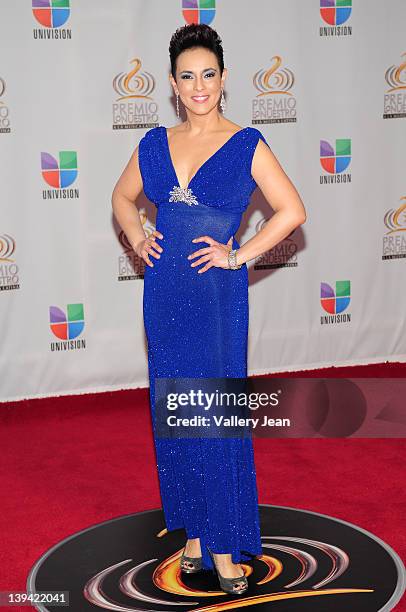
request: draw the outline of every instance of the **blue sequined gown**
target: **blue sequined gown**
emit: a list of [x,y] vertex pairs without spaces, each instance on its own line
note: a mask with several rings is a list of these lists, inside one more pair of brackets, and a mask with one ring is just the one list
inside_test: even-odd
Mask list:
[[[259,130],[248,126],[237,132],[201,166],[188,185],[189,193],[199,203],[193,204],[183,201],[170,201],[170,192],[179,185],[169,148],[166,127],[158,126],[147,131],[139,143],[139,164],[145,196],[157,206],[156,227],[164,236],[157,241],[163,248],[160,259],[150,257],[155,267],[145,266],[143,305],[144,324],[148,343],[148,360],[151,408],[153,423],[155,418],[154,377],[245,377],[247,373],[248,301],[248,272],[245,263],[239,271],[213,267],[201,274],[196,273],[202,265],[191,267],[187,256],[199,248],[208,246],[206,242],[192,243],[192,238],[208,235],[225,244],[233,235],[233,249],[240,246],[234,237],[256,185],[251,173],[252,158],[259,139],[267,142]],[[207,546],[215,553],[231,553],[233,563],[239,563],[262,553],[254,456],[251,438],[234,439],[230,438],[165,439],[157,437],[154,430],[154,438],[162,504],[168,531],[184,528],[189,539],[200,537],[204,569],[213,569]]]

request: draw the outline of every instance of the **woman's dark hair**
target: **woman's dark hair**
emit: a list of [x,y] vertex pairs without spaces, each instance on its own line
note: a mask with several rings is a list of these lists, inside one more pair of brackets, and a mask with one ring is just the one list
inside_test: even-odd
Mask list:
[[176,78],[176,62],[177,58],[184,50],[196,47],[203,47],[208,49],[216,55],[220,69],[220,76],[224,68],[223,49],[221,39],[215,30],[205,24],[194,24],[194,23],[179,27],[172,36],[170,41],[169,50],[171,65],[171,72],[173,77]]

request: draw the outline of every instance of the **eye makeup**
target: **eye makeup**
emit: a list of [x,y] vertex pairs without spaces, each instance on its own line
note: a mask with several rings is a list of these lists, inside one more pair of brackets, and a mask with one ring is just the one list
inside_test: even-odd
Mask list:
[[[208,68],[203,71],[203,76],[207,77],[211,77],[215,76],[217,72],[216,70],[212,68]],[[182,71],[179,77],[183,79],[187,78],[195,76],[193,75],[195,74],[191,71]]]

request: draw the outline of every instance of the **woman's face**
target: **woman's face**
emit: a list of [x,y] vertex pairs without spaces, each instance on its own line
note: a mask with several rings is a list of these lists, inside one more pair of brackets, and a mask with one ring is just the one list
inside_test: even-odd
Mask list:
[[227,69],[224,70],[221,76],[216,54],[208,49],[200,47],[184,50],[178,57],[176,64],[176,82],[170,74],[170,79],[175,92],[179,94],[180,98],[187,109],[194,113],[203,115],[209,112],[217,106],[221,93],[221,89],[224,85]]

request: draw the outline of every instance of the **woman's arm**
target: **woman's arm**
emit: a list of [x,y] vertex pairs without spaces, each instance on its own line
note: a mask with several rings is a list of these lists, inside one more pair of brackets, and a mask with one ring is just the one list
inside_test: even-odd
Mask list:
[[272,217],[258,233],[238,248],[236,252],[237,265],[242,264],[262,254],[272,248],[291,233],[297,227],[306,221],[306,213],[303,203],[295,187],[286,174],[271,150],[263,141],[259,140],[252,161],[251,174],[259,187],[268,203],[275,212]]
[[143,183],[138,161],[138,146],[137,146],[116,184],[112,194],[112,206],[115,218],[122,229],[135,252],[146,261],[147,265],[154,266],[149,257],[150,254],[157,258],[160,256],[155,253],[154,248],[161,252],[163,248],[155,242],[155,237],[163,238],[162,234],[156,230],[151,235],[147,240],[142,224],[138,210],[135,203],[137,198],[143,189]]

